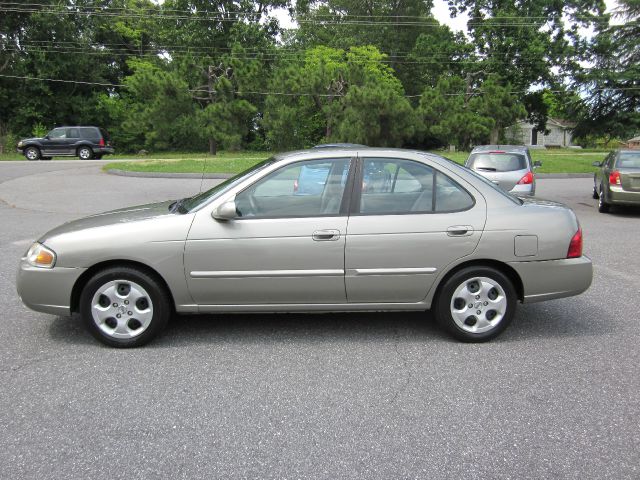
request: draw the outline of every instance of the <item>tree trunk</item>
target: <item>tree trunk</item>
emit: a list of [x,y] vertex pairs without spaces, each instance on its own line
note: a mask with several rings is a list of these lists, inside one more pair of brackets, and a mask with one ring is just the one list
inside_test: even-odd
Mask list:
[[497,145],[499,140],[499,135],[500,129],[496,125],[491,131],[490,135],[490,139],[489,143],[493,145]]
[[215,139],[211,138],[209,140],[209,154],[213,156],[215,156],[217,153],[217,142]]

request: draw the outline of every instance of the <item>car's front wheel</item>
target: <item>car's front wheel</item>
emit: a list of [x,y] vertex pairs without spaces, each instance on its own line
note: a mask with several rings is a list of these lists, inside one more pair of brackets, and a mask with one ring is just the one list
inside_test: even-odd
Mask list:
[[24,150],[24,154],[27,160],[32,161],[39,160],[41,157],[40,150],[36,147],[29,147]]
[[92,159],[94,155],[92,150],[91,148],[86,146],[83,146],[78,149],[78,157],[83,160],[87,160]]
[[168,293],[162,284],[154,277],[141,270],[125,266],[109,268],[96,273],[85,285],[80,298],[80,313],[85,324],[93,336],[103,343],[111,346],[124,348],[141,346],[149,342],[164,329],[172,313],[172,309]]
[[512,320],[515,313],[517,297],[513,284],[508,277],[498,270],[490,267],[468,267],[457,272],[447,279],[440,290],[436,302],[436,315],[439,322],[451,335],[460,340],[468,342],[483,342],[494,338],[504,330]]

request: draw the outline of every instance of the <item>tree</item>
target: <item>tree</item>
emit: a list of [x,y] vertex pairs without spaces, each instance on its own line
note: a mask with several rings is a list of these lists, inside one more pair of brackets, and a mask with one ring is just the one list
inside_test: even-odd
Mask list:
[[[326,47],[317,47],[307,50],[297,66],[287,62],[286,67],[277,73],[271,88],[276,92],[268,97],[264,123],[270,145],[301,147],[316,143],[322,139],[334,141],[356,141],[355,139],[365,139],[373,145],[396,145],[410,136],[413,130],[411,126],[412,113],[401,83],[396,77],[392,68],[385,62],[386,56],[371,46],[351,47],[348,51]],[[406,127],[403,134],[397,127],[402,125]]]
[[579,122],[574,132],[577,137],[585,137],[589,135],[603,136],[607,139],[636,135],[640,128],[640,4],[633,0],[619,0],[619,7],[616,13],[625,22],[619,25],[612,25],[601,29],[596,36],[592,48],[595,55],[593,67],[575,76],[575,87],[586,87],[587,97],[586,104],[579,111]]
[[544,0],[524,0],[516,2],[504,0],[447,0],[454,15],[465,11],[470,17],[468,28],[477,53],[482,61],[481,68],[486,73],[497,73],[517,90],[525,90],[537,83],[551,85],[569,76],[579,67],[577,60],[587,55],[584,39],[581,34],[581,28],[590,28],[601,24],[606,6],[603,0],[567,0],[560,2],[551,2]]
[[510,84],[501,85],[499,77],[492,75],[477,87],[473,87],[471,76],[465,78],[442,76],[435,87],[427,87],[424,91],[417,110],[417,114],[421,127],[420,133],[423,140],[427,145],[436,146],[451,144],[466,150],[472,145],[490,142],[497,143],[505,128],[513,124],[518,118],[522,118],[527,113],[511,92]]
[[160,150],[176,148],[191,149],[194,144],[194,139],[202,139],[202,134],[197,127],[196,116],[196,105],[192,100],[188,85],[177,73],[166,71],[148,62],[139,62],[134,67],[135,73],[125,79],[126,88],[122,93],[122,102],[124,102],[121,135],[122,140],[132,148],[146,148]]

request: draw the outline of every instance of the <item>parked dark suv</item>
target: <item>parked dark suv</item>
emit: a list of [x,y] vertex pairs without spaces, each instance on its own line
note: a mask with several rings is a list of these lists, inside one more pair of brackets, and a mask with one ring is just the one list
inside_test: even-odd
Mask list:
[[18,144],[18,151],[24,154],[28,160],[49,160],[54,156],[76,156],[84,160],[95,158],[99,159],[105,154],[114,154],[114,149],[111,145],[110,136],[104,129],[92,126],[68,126],[55,128],[42,138],[32,138],[21,140]]

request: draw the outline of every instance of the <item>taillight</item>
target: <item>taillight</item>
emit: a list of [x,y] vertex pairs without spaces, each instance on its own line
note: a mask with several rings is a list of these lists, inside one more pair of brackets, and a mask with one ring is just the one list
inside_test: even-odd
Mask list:
[[105,143],[104,138],[100,138],[99,142],[99,146],[104,147],[105,145]]
[[609,183],[613,185],[621,185],[620,176],[620,172],[616,170],[612,172],[611,173],[609,177]]
[[532,184],[534,179],[534,176],[532,172],[528,172],[516,183],[519,185],[525,185]]
[[582,250],[583,242],[582,231],[580,227],[579,227],[577,232],[575,233],[570,242],[567,254],[567,258],[578,258],[582,256]]

